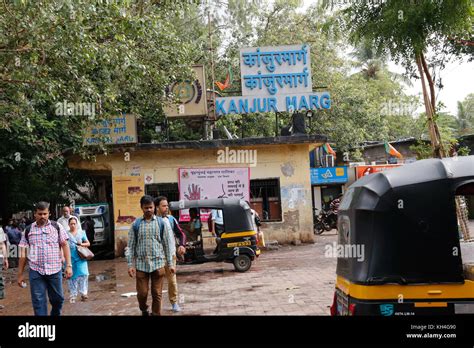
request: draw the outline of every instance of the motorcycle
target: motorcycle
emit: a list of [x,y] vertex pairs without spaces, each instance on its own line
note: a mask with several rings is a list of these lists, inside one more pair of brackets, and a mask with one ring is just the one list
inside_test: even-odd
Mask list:
[[320,235],[325,231],[330,231],[335,228],[337,229],[337,215],[335,212],[331,210],[328,211],[322,210],[318,215],[317,210],[319,210],[315,208],[314,211],[314,233],[318,235]]

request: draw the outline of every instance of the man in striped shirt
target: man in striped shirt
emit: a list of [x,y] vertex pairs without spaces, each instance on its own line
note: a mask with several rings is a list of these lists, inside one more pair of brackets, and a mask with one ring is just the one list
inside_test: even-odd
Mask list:
[[62,284],[62,268],[63,264],[62,255],[63,253],[66,260],[66,278],[72,277],[72,267],[67,233],[62,226],[56,222],[49,220],[49,203],[45,202],[38,202],[35,207],[35,222],[26,228],[19,245],[20,249],[20,255],[18,275],[18,286],[23,287],[24,281],[23,274],[26,263],[26,257],[28,251],[29,276],[31,295],[34,312],[36,316],[43,316],[47,315],[48,303],[46,293],[52,306],[51,313],[52,316],[60,316],[64,300]]
[[165,273],[165,266],[169,266],[170,272],[175,273],[176,269],[173,263],[173,257],[175,254],[175,246],[171,231],[164,231],[164,233],[160,233],[160,226],[158,221],[158,217],[154,214],[155,208],[154,202],[151,196],[145,195],[140,200],[141,208],[143,212],[143,216],[136,219],[129,230],[128,239],[127,261],[128,263],[128,273],[131,278],[136,277],[137,298],[139,303],[139,307],[143,316],[149,316],[147,301],[150,278],[151,280],[152,304],[152,315],[161,315],[161,307],[162,289]]

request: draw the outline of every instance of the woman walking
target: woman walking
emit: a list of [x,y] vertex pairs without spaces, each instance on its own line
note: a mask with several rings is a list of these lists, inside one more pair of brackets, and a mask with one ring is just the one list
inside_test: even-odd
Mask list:
[[73,271],[73,276],[68,280],[68,284],[70,296],[70,303],[75,303],[79,292],[81,295],[81,300],[84,301],[88,299],[88,276],[89,276],[87,260],[81,258],[77,250],[77,246],[89,247],[90,243],[87,238],[86,232],[83,230],[78,228],[79,225],[78,220],[74,215],[68,219],[69,229],[68,233],[69,235],[69,244],[71,252],[71,259]]

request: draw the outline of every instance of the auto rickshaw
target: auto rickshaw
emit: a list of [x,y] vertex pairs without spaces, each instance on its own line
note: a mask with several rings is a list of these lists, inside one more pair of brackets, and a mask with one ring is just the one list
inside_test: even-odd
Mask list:
[[463,259],[461,249],[467,245],[474,246],[462,238],[461,221],[457,214],[457,199],[472,196],[474,192],[474,156],[422,160],[396,168],[366,176],[352,184],[344,195],[339,208],[338,227],[337,277],[331,315],[374,315],[391,316],[474,313],[474,277],[472,260]]
[[199,210],[217,209],[222,210],[224,223],[224,231],[217,240],[217,249],[215,254],[207,255],[204,252],[204,245],[201,231],[201,238],[196,242],[188,243],[187,249],[192,248],[193,252],[191,258],[187,263],[224,262],[233,263],[235,270],[239,272],[245,272],[250,268],[253,260],[260,255],[260,251],[257,245],[257,234],[253,226],[250,207],[246,201],[242,199],[208,199],[204,200],[197,200],[174,202],[170,202],[169,206],[171,211],[195,208]]

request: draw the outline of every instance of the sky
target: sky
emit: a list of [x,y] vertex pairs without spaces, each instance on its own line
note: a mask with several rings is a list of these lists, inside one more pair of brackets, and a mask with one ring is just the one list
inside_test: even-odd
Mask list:
[[[446,107],[445,111],[446,111],[453,115],[457,115],[457,102],[463,100],[469,94],[474,92],[474,62],[466,63],[468,62],[456,63],[449,63],[441,73],[442,82],[444,86],[442,90],[436,89],[437,101],[441,101]],[[422,92],[421,81],[413,79],[412,82],[412,88],[407,86],[406,93],[412,95],[421,95]],[[389,61],[388,66],[390,71],[398,73],[403,73],[404,69],[401,65],[397,65],[393,61]],[[317,3],[317,0],[303,0],[303,5],[300,10],[303,11],[313,4]]]

